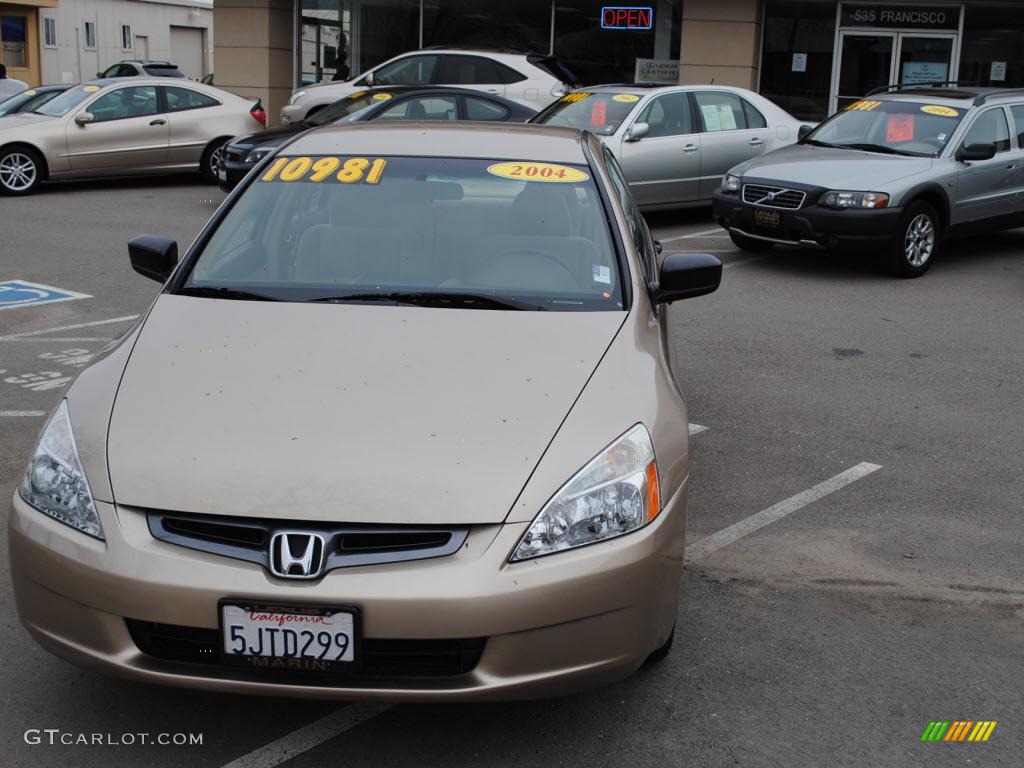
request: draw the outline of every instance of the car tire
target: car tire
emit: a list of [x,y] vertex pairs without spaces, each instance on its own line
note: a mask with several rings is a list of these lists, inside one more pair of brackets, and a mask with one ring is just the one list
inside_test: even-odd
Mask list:
[[942,233],[938,213],[932,205],[922,200],[917,200],[910,203],[905,210],[887,256],[887,268],[893,275],[903,278],[915,278],[924,274],[929,268],[939,252]]
[[774,247],[775,243],[745,236],[745,235],[730,231],[729,235],[733,243],[741,250],[751,252],[765,252],[770,250]]
[[668,638],[663,644],[648,656],[644,663],[646,665],[659,663],[665,659],[669,654],[673,645],[675,630],[676,628],[674,624]]
[[222,137],[211,142],[207,147],[202,156],[200,163],[200,170],[203,177],[208,183],[214,184],[218,184],[218,180],[217,169],[224,149],[230,138]]
[[26,147],[15,146],[0,150],[0,194],[11,196],[27,195],[33,193],[41,183],[44,175],[44,165],[40,156],[33,150]]

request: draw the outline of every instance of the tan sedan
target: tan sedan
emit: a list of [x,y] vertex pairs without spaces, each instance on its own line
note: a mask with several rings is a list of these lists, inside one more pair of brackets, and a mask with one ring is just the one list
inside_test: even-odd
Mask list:
[[261,105],[222,90],[192,82],[133,77],[98,80],[72,87],[33,112],[11,116],[0,123],[0,194],[19,195],[33,193],[44,180],[148,174],[197,170],[215,184],[220,148],[232,137],[262,128],[266,118]]
[[325,127],[304,134],[252,171],[178,264],[176,242],[147,234],[128,244],[134,269],[164,285],[144,319],[81,374],[46,423],[9,517],[11,572],[20,619],[42,645],[66,659],[137,680],[223,691],[345,699],[456,700],[547,696],[612,682],[667,654],[673,637],[684,551],[689,462],[687,410],[671,371],[665,333],[668,303],[716,290],[722,265],[709,254],[672,254],[657,268],[657,250],[610,152],[590,133],[536,126],[409,122]]

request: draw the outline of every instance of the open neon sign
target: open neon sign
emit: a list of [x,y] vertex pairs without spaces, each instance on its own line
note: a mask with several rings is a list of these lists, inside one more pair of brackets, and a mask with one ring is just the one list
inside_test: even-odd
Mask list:
[[601,25],[603,29],[626,30],[650,30],[653,25],[653,7],[629,7],[603,7],[601,13]]

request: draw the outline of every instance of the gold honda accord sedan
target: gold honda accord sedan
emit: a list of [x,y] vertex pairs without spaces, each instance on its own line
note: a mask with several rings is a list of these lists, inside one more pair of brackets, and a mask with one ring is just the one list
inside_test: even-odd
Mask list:
[[166,173],[197,170],[215,184],[221,148],[232,137],[263,128],[267,117],[259,101],[254,102],[213,87],[187,81],[162,78],[127,77],[97,80],[72,87],[32,112],[14,114],[0,121],[0,194],[23,195],[34,192],[46,180]]
[[452,700],[525,698],[560,694],[612,682],[667,654],[674,632],[684,549],[689,462],[687,410],[670,370],[666,328],[668,303],[716,290],[722,265],[710,255],[672,254],[662,260],[613,157],[592,134],[543,126],[419,123],[331,126],[302,134],[254,169],[225,202],[179,262],[175,242],[147,234],[128,244],[133,269],[164,284],[144,318],[79,375],[44,427],[9,516],[11,570],[20,620],[43,646],[66,659],[131,679],[221,691],[343,699]]

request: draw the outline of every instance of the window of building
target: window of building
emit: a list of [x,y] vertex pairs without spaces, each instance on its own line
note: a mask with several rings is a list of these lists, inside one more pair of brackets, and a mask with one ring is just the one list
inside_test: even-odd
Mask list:
[[999,153],[1010,149],[1010,134],[1004,110],[1000,107],[987,110],[980,115],[968,130],[963,142],[963,146],[979,143],[994,143]]
[[1010,12],[1006,7],[968,5],[965,9],[959,76],[960,81],[979,85],[1010,88],[1024,86],[1024,14]]
[[95,116],[95,122],[101,122],[139,117],[147,117],[158,113],[158,106],[156,86],[148,85],[120,88],[104,94],[89,105],[88,110]]
[[44,47],[57,47],[56,22],[56,18],[47,16],[43,18]]
[[799,119],[819,121],[828,116],[835,32],[836,8],[834,3],[812,2],[801,0],[766,0],[760,76],[759,92]]
[[665,94],[654,99],[645,107],[638,118],[637,122],[647,123],[649,127],[647,137],[653,138],[682,135],[694,133],[693,122],[688,94],[683,92]]
[[465,99],[466,113],[469,120],[485,121],[503,121],[509,116],[509,110],[503,106],[494,102],[481,98],[466,96]]
[[13,68],[27,68],[27,17],[18,15],[2,15],[0,19],[0,47],[2,47],[2,61],[5,66]]
[[495,2],[491,0],[423,0],[423,45],[503,48],[546,53],[550,46],[552,0],[516,0],[512,2]]
[[456,120],[458,116],[456,98],[447,96],[431,96],[405,99],[379,113],[375,119],[382,120]]
[[188,88],[172,86],[164,86],[168,112],[177,112],[196,109],[216,106],[220,104],[216,99]]
[[87,49],[95,49],[97,46],[96,31],[96,23],[87,21],[84,24],[84,47]]
[[121,46],[122,50],[133,50],[133,41],[131,27],[130,25],[121,25]]

